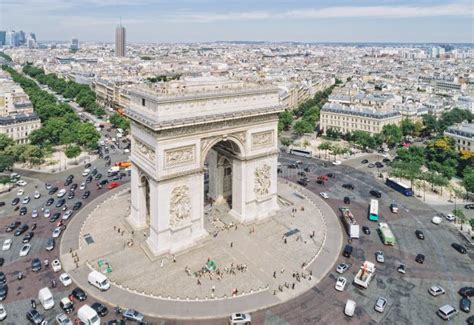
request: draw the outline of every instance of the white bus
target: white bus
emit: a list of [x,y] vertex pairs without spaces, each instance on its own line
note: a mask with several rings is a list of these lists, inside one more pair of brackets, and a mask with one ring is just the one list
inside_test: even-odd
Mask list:
[[312,158],[313,154],[312,155],[312,151],[304,149],[295,148],[291,148],[290,150],[290,154],[294,155],[308,158]]
[[374,221],[378,221],[378,211],[379,209],[378,200],[374,199],[371,199],[369,213],[369,220]]

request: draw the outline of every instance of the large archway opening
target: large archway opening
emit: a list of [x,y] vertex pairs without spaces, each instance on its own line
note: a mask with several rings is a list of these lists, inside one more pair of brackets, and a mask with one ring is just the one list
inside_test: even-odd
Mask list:
[[150,204],[150,186],[149,181],[146,176],[142,176],[140,180],[141,194],[142,200],[142,213],[144,214],[146,227],[149,228],[150,224],[151,213]]

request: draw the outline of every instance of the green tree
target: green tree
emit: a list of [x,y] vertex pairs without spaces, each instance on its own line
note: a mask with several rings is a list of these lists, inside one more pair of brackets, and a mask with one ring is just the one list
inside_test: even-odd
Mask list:
[[6,149],[6,148],[15,144],[14,140],[7,136],[6,134],[0,133],[0,151],[2,151]]
[[69,145],[71,146],[67,146],[64,152],[67,158],[72,159],[70,158],[75,158],[75,162],[77,163],[76,157],[77,158],[81,153],[81,149],[79,146],[75,145]]
[[22,161],[26,162],[31,165],[39,165],[44,162],[44,154],[42,150],[37,146],[29,144],[25,144],[27,145],[22,145],[23,149],[20,155],[20,161]]
[[120,129],[126,130],[130,128],[130,123],[128,119],[121,116],[119,113],[115,112],[112,116],[110,116],[109,120],[112,125],[117,128],[122,128]]
[[300,120],[295,123],[293,129],[295,133],[299,136],[300,136],[306,133],[312,133],[314,130],[314,125],[304,120]]
[[326,131],[326,137],[330,139],[335,140],[339,139],[341,137],[341,133],[338,131],[332,128],[328,128]]
[[467,192],[474,193],[474,169],[470,168],[464,172],[463,182],[462,183],[464,187]]
[[400,129],[397,125],[393,124],[388,124],[383,126],[382,131],[382,136],[385,143],[390,146],[394,146],[396,144],[401,142],[402,137],[402,133]]
[[75,129],[77,138],[76,143],[79,145],[84,147],[88,149],[95,149],[97,148],[97,144],[100,138],[100,135],[92,124],[86,123],[78,123],[75,125]]
[[15,162],[15,160],[13,156],[0,152],[0,172],[2,172],[6,170],[10,170],[13,166]]
[[293,115],[288,111],[284,111],[279,114],[279,124],[281,124],[281,129],[286,131],[290,128],[293,123]]
[[413,161],[394,161],[391,165],[390,175],[396,177],[408,179],[410,182],[410,186],[412,189],[415,180],[420,178],[422,174],[421,171],[421,164]]
[[324,150],[326,154],[326,158],[328,154],[328,152],[331,148],[332,147],[331,143],[327,142],[322,142],[318,147],[319,150]]
[[413,136],[415,133],[416,126],[414,122],[407,118],[401,121],[400,128],[403,136]]
[[339,155],[346,153],[349,150],[346,148],[344,148],[338,145],[332,145],[330,149],[331,153],[334,157],[334,162],[336,159],[338,154]]
[[438,128],[438,124],[437,120],[435,116],[431,114],[425,114],[427,115],[423,115],[423,123],[425,130],[426,133],[430,133],[435,132]]

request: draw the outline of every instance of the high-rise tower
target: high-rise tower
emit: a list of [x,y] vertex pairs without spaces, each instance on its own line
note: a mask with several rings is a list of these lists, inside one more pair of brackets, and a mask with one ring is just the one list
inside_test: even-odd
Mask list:
[[115,55],[118,57],[124,57],[126,54],[126,29],[121,24],[116,27],[115,34]]

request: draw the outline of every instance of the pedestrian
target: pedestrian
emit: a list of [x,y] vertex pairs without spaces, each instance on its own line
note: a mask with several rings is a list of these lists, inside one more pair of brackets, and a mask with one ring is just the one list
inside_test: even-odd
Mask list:
[[287,244],[287,238],[285,236],[284,240],[284,244]]
[[312,235],[312,237],[315,237],[315,230],[313,230]]
[[233,242],[230,242],[230,248],[233,248]]
[[295,283],[292,284],[292,288],[294,291],[295,287]]
[[118,233],[120,233],[121,232],[119,227],[118,229]]
[[215,286],[213,285],[211,289],[212,293],[216,292],[215,291]]
[[197,285],[201,285],[201,283],[199,279],[197,279]]
[[276,271],[273,272],[273,277],[276,278]]
[[161,260],[160,266],[162,269],[164,265],[164,261],[162,258]]
[[280,272],[282,275],[284,273],[285,269],[283,267]]
[[174,263],[176,263],[176,259],[174,254],[173,253],[172,258]]

